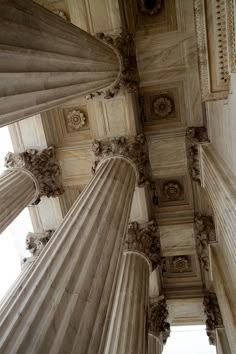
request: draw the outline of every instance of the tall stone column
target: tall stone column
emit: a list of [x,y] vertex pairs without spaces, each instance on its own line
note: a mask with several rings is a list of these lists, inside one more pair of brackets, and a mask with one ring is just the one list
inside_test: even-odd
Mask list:
[[0,326],[0,351],[6,353],[68,353],[92,354],[96,353],[99,347],[117,265],[119,261],[130,213],[131,206],[136,180],[139,184],[145,182],[144,176],[148,157],[144,158],[143,148],[144,142],[140,136],[130,141],[123,139],[104,144],[97,141],[94,147],[97,165],[95,176],[81,194],[61,225],[55,233],[46,251],[41,254],[36,262],[32,273],[24,287],[18,291],[18,295],[1,321]]
[[94,37],[35,3],[29,0],[1,0],[0,5],[0,65],[1,69],[0,78],[0,127],[24,118],[49,109],[73,98],[103,89],[104,90],[117,85],[122,75],[122,65],[118,52],[110,46]]
[[147,320],[147,314],[149,295],[149,280],[150,272],[160,263],[160,243],[157,223],[153,220],[144,224],[130,223],[129,225],[125,248],[113,305],[105,347],[104,349],[100,347],[99,353],[110,354],[129,354],[133,353],[138,354],[146,354],[147,346],[147,330],[146,326]]
[[31,233],[30,231],[26,237],[26,248],[31,252],[31,257],[27,258],[24,263],[22,269],[21,273],[19,275],[16,280],[7,292],[0,302],[0,317],[2,317],[9,311],[9,307],[14,301],[17,297],[20,288],[24,287],[33,269],[35,262],[45,247],[45,246],[51,238],[54,231],[50,230],[42,233]]
[[170,324],[166,321],[168,314],[167,305],[165,299],[158,300],[151,300],[149,308],[148,331],[148,354],[161,354],[163,350],[163,346],[166,342],[170,334]]
[[33,149],[20,153],[8,153],[5,158],[5,165],[9,170],[4,172],[2,176],[0,176],[0,233],[13,221],[22,210],[30,204],[39,202],[41,196],[55,197],[63,193],[63,189],[60,180],[60,170],[58,162],[55,159],[55,151],[53,147],[50,147],[39,152]]

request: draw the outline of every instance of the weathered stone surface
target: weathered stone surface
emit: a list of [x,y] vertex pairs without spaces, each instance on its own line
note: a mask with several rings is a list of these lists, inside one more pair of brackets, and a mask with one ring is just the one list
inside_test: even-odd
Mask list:
[[148,330],[148,332],[152,334],[157,337],[165,344],[167,340],[170,335],[170,325],[167,321],[168,313],[167,305],[165,299],[163,299],[157,302],[151,302],[149,308]]

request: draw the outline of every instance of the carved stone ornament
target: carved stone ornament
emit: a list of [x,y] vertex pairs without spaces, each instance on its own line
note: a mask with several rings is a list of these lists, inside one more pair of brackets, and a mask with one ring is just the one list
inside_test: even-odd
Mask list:
[[52,12],[57,15],[63,19],[63,20],[68,21],[68,18],[64,11],[57,9]]
[[171,181],[165,184],[164,183],[163,189],[163,193],[166,199],[171,201],[175,200],[179,200],[179,197],[180,199],[182,193],[182,189],[179,183],[175,181]]
[[186,131],[186,135],[189,140],[194,143],[200,143],[198,144],[208,143],[210,142],[208,137],[206,128],[204,127],[188,127]]
[[162,9],[163,5],[163,0],[140,0],[141,6],[141,12],[146,13],[144,14],[152,15],[157,14]]
[[72,132],[75,131],[79,131],[86,123],[86,118],[84,114],[84,113],[79,110],[72,110],[67,114],[66,118],[68,130]]
[[160,252],[160,241],[159,230],[156,221],[152,220],[152,221],[142,224],[135,222],[130,223],[128,229],[125,245],[125,252],[135,252],[140,253],[146,256],[149,260],[152,266],[152,269],[155,269],[159,265],[161,261]]
[[172,260],[173,268],[177,271],[181,273],[184,272],[188,271],[190,267],[190,264],[189,259],[185,256],[176,256],[172,258]]
[[192,144],[187,147],[187,149],[188,165],[190,174],[193,180],[199,182],[197,183],[201,183],[201,178],[199,154],[199,148],[197,144]]
[[150,170],[150,166],[149,159],[145,137],[142,133],[134,138],[129,138],[121,137],[106,141],[101,141],[95,140],[92,146],[92,149],[95,155],[95,162],[92,168],[93,173],[95,173],[96,168],[100,161],[105,158],[109,157],[120,156],[125,157],[131,160],[136,166],[138,173],[138,180],[137,182],[139,186],[149,183],[151,174]]
[[113,47],[120,56],[121,64],[121,72],[119,78],[113,86],[106,90],[98,91],[93,93],[86,96],[87,99],[91,99],[98,96],[101,96],[106,99],[113,98],[116,93],[122,89],[127,90],[130,92],[137,91],[138,87],[139,80],[137,68],[135,48],[134,43],[133,36],[131,33],[123,32],[118,37],[114,38],[103,33],[97,33],[96,36],[99,40],[106,42],[109,46]]
[[[31,257],[37,258],[41,252],[42,250],[51,238],[54,232],[54,230],[50,230],[40,233],[33,233],[29,232],[26,237],[26,249],[30,251],[31,255]],[[30,259],[25,258],[24,261],[25,262]]]
[[205,315],[206,315],[206,331],[209,338],[209,343],[212,345],[216,345],[216,328],[223,328],[223,321],[221,313],[215,293],[208,293],[204,298],[203,302]]
[[38,192],[38,199],[35,203],[37,204],[42,196],[52,197],[56,197],[60,195],[64,192],[61,182],[61,172],[59,164],[55,159],[55,148],[51,146],[41,151],[38,151],[34,149],[29,149],[22,153],[13,153],[9,152],[5,158],[5,166],[11,169],[22,169],[29,172],[34,178],[37,182]]
[[152,104],[153,106],[153,111],[156,116],[162,118],[166,118],[173,110],[173,105],[171,99],[165,96],[163,96],[155,99]]
[[165,299],[164,299],[157,302],[153,303],[150,304],[149,309],[148,328],[148,332],[162,340],[163,344],[165,344],[167,340],[170,335],[170,325],[166,320],[168,316],[167,304],[166,303]]
[[195,237],[197,253],[201,264],[203,268],[205,271],[209,271],[209,254],[208,247],[209,243],[217,242],[216,241],[216,235],[213,221],[212,217],[208,216],[196,216],[194,225]]

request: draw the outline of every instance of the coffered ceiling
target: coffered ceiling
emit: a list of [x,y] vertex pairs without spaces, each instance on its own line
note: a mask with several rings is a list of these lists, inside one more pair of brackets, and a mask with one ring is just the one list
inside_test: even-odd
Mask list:
[[[35,229],[44,228],[59,224],[73,203],[92,177],[91,167],[94,159],[91,146],[93,140],[115,137],[123,135],[133,136],[142,131],[146,135],[155,190],[155,199],[152,191],[145,189],[136,191],[132,208],[131,220],[145,220],[149,214],[155,214],[160,226],[162,261],[160,276],[152,276],[151,288],[154,296],[161,291],[171,298],[178,296],[201,297],[203,293],[202,277],[198,259],[196,254],[193,223],[194,217],[194,206],[198,206],[198,211],[208,210],[206,197],[202,203],[200,187],[192,183],[188,172],[185,139],[186,126],[203,126],[203,119],[199,77],[193,5],[193,0],[165,0],[156,14],[149,15],[140,11],[140,4],[135,0],[126,1],[100,0],[62,1],[36,0],[52,11],[59,10],[65,14],[68,20],[93,34],[102,31],[113,35],[127,29],[135,30],[136,55],[140,81],[139,93],[121,92],[112,99],[92,98],[94,99],[79,98],[42,114],[14,124],[10,129],[16,151],[21,151],[28,147],[38,148],[53,144],[57,149],[57,156],[62,169],[62,176],[65,192],[63,196],[50,201],[43,200],[40,206],[30,208]],[[51,210],[51,220],[45,212],[46,207]],[[173,323],[179,323],[177,317],[173,316]],[[172,303],[173,312],[176,306]],[[134,13],[129,17],[131,9]],[[197,312],[199,301],[195,307]]]

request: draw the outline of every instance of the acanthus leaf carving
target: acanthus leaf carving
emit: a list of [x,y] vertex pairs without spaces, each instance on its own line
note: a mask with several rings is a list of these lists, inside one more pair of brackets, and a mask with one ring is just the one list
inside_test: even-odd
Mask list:
[[208,136],[206,128],[202,126],[203,127],[188,127],[186,130],[186,135],[189,140],[193,143],[203,144],[204,143],[208,143],[210,142]]
[[97,33],[96,36],[98,39],[106,43],[110,46],[114,48],[119,56],[121,65],[120,75],[118,79],[114,85],[106,90],[103,90],[95,92],[86,96],[87,99],[92,99],[92,98],[100,96],[106,99],[113,98],[119,91],[123,89],[129,92],[137,91],[139,83],[138,71],[137,68],[135,48],[134,42],[132,34],[127,32],[122,32],[118,37],[114,38],[110,36],[103,33]]
[[216,345],[216,328],[223,328],[223,321],[217,298],[215,293],[210,292],[204,296],[203,302],[205,315],[206,315],[206,331],[209,338],[209,343],[212,345]]
[[212,217],[208,216],[196,216],[194,225],[195,235],[196,246],[197,252],[200,262],[202,266],[205,271],[209,271],[209,254],[208,245],[211,243],[216,242],[216,235],[213,221]]
[[137,182],[139,186],[143,185],[150,182],[151,177],[151,173],[149,160],[145,136],[141,134],[133,138],[120,137],[105,141],[95,140],[92,146],[92,150],[95,156],[95,162],[92,168],[93,173],[95,173],[96,168],[100,161],[108,157],[120,156],[125,157],[132,161],[135,165],[137,169],[138,173],[138,180]]
[[13,153],[9,152],[5,158],[5,166],[10,169],[20,169],[31,172],[29,173],[34,176],[35,181],[37,182],[38,192],[38,200],[34,203],[38,203],[40,201],[40,197],[44,196],[51,197],[56,197],[60,195],[64,192],[61,182],[61,170],[58,161],[55,160],[55,148],[51,146],[41,151],[38,151],[34,149],[29,149],[24,152],[20,153]]
[[47,230],[47,231],[39,233],[35,233],[29,232],[26,237],[25,241],[26,245],[26,249],[31,253],[31,257],[27,258],[24,259],[24,263],[29,262],[33,261],[31,260],[36,260],[44,248],[51,238],[54,232],[54,230]]
[[165,299],[163,299],[156,302],[154,302],[150,303],[149,309],[148,326],[148,332],[162,340],[163,344],[165,344],[167,340],[170,335],[170,325],[167,321],[168,313],[167,305]]
[[129,223],[128,230],[125,245],[125,252],[133,252],[140,253],[146,256],[151,264],[153,270],[159,265],[161,261],[160,252],[160,239],[158,226],[155,220],[153,220],[146,223],[141,224],[136,222]]

